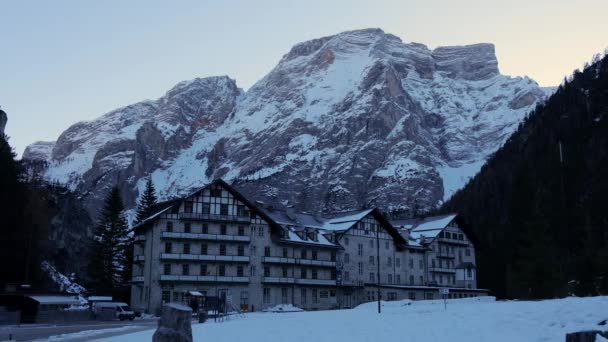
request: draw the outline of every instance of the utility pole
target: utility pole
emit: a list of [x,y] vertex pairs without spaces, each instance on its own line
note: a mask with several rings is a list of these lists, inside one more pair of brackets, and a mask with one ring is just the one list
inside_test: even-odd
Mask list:
[[377,266],[377,298],[378,312],[380,315],[381,311],[381,302],[380,277],[380,256],[379,249],[380,251],[379,242],[379,236],[380,226],[376,226],[376,240],[377,256],[376,260]]

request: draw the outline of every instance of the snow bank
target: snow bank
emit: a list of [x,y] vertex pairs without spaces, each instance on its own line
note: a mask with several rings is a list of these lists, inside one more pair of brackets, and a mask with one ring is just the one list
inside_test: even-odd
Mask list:
[[[608,297],[574,298],[540,301],[496,301],[491,296],[478,299],[473,298],[449,300],[446,311],[442,300],[428,301],[405,301],[383,302],[382,314],[376,314],[376,303],[368,303],[351,310],[288,313],[277,315],[262,313],[251,313],[220,323],[193,324],[193,341],[254,341],[329,342],[346,341],[350,342],[402,340],[415,341],[445,341],[540,342],[564,342],[566,333],[601,328],[597,324],[608,317]],[[150,330],[116,337],[100,341],[127,342],[150,341],[154,331]]]
[[295,306],[291,304],[281,304],[262,310],[265,312],[303,312],[304,310]]

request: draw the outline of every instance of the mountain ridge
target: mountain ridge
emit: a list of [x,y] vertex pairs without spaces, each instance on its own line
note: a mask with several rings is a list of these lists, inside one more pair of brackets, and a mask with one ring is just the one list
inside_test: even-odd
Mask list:
[[43,146],[30,145],[23,159],[45,159],[50,165],[43,175],[50,180],[56,180],[81,193],[92,211],[113,182],[122,182],[127,206],[132,206],[143,185],[142,178],[151,175],[163,199],[179,195],[212,179],[222,177],[238,184],[246,194],[277,204],[292,204],[309,211],[332,211],[377,205],[386,210],[412,210],[413,206],[434,207],[464,183],[515,129],[526,113],[545,98],[545,91],[529,78],[502,76],[499,71],[493,45],[486,43],[430,49],[419,43],[403,43],[400,38],[376,28],[344,32],[296,44],[271,71],[246,91],[238,88],[235,81],[226,76],[200,78],[179,83],[157,100],[148,100],[114,110],[95,120],[74,125],[61,134],[49,158]]

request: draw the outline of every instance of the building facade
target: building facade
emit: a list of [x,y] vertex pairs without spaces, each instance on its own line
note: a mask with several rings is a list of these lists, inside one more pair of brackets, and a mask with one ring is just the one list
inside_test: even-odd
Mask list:
[[307,310],[346,308],[377,299],[378,293],[383,300],[439,298],[438,288],[450,287],[453,297],[481,295],[488,291],[476,289],[475,253],[473,244],[461,228],[457,214],[433,219],[388,222],[377,208],[320,217],[287,209],[281,210],[250,201],[222,180],[217,180],[184,198],[158,204],[156,213],[134,228],[135,241],[131,307],[143,312],[158,313],[164,302],[187,302],[193,296],[216,296],[226,298],[230,309],[256,311],[282,304],[291,304]]

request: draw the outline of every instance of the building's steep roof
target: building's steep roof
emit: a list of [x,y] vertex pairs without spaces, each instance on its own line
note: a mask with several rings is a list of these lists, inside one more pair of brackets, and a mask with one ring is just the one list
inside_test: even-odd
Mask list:
[[[187,198],[193,196],[212,185],[220,185],[262,218],[278,233],[282,228],[285,234],[281,234],[283,241],[297,243],[326,246],[341,247],[338,243],[327,238],[334,234],[344,232],[352,228],[355,224],[371,214],[387,231],[393,238],[398,245],[405,245],[406,241],[377,208],[336,213],[322,217],[307,213],[296,212],[290,209],[284,210],[260,206],[253,203],[246,198],[234,188],[221,179],[217,179],[211,183],[192,192],[187,196],[160,203],[154,207],[153,214],[134,227],[136,228],[145,226],[170,209],[178,205]],[[315,239],[308,238],[308,233],[315,233]]]
[[419,231],[439,229],[443,229],[451,222],[457,217],[457,214],[447,214],[449,215],[432,216],[420,219],[391,220],[391,222],[395,227],[415,230]]
[[305,227],[324,229],[325,220],[324,219],[314,215],[306,213],[291,212],[286,210],[273,209],[263,208],[259,209],[279,224],[286,226]]
[[458,214],[447,214],[449,215],[433,216],[420,219],[416,219],[394,220],[390,222],[399,229],[408,231],[409,243],[412,246],[421,246],[423,241],[429,239],[429,242],[435,238],[453,221],[457,218]]
[[350,229],[353,225],[361,220],[371,213],[374,209],[367,209],[363,210],[353,211],[335,214],[332,218],[327,219],[324,226],[324,229],[335,231],[342,231]]

